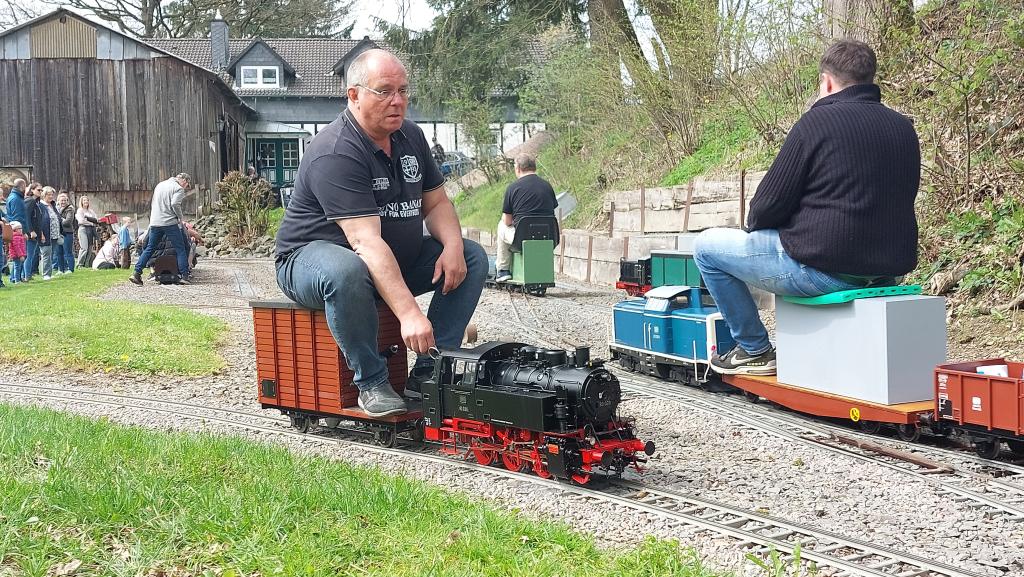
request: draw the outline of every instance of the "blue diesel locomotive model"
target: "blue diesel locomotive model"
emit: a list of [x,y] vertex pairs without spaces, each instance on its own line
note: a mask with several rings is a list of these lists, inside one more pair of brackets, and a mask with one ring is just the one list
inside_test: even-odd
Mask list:
[[709,362],[713,354],[730,350],[735,343],[723,318],[706,289],[684,286],[661,286],[648,291],[643,298],[626,300],[615,304],[613,314],[614,336],[610,343],[611,358],[618,361],[623,368],[686,384],[697,385],[708,381]]

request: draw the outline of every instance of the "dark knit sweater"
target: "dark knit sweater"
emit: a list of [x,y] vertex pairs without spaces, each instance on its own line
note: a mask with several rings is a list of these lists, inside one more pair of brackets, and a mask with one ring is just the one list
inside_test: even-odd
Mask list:
[[909,119],[881,104],[880,88],[873,84],[852,86],[819,100],[795,124],[751,202],[747,230],[778,229],[783,248],[796,261],[826,272],[857,275],[902,275],[914,269],[917,261],[917,226],[914,204],[920,181],[920,147],[918,137]]

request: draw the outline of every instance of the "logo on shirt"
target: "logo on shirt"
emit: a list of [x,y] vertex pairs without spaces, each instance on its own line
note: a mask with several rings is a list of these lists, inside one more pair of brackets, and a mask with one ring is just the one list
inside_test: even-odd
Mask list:
[[419,182],[422,178],[417,157],[410,155],[405,155],[401,157],[401,165],[405,178],[406,182],[411,183]]
[[372,191],[378,191],[387,190],[389,187],[389,179],[385,177],[383,178],[373,178],[372,183]]
[[417,216],[420,214],[422,201],[421,199],[414,199],[409,201],[393,202],[379,207],[379,216],[384,219],[403,219]]

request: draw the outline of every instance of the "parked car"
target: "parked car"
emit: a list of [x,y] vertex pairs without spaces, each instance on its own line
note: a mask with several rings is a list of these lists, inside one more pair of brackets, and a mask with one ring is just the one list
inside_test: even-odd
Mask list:
[[444,177],[454,176],[459,177],[463,176],[475,168],[475,161],[470,157],[457,150],[445,152],[445,160],[440,167]]

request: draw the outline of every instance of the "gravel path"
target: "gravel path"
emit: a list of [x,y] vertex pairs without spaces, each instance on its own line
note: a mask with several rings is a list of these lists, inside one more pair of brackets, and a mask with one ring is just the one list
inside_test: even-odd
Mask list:
[[[924,556],[989,575],[1024,575],[1024,524],[988,519],[974,508],[939,494],[932,486],[880,467],[791,443],[688,408],[685,404],[634,398],[623,404],[623,412],[636,418],[641,437],[654,440],[659,448],[644,481],[688,492]],[[231,328],[221,350],[229,368],[221,374],[203,378],[119,376],[62,372],[25,366],[12,367],[13,382],[67,386],[178,400],[255,412],[260,410],[254,394],[255,374],[251,315],[245,307],[251,298],[279,298],[271,262],[235,262],[206,259],[195,272],[196,283],[188,287],[147,285],[140,289],[126,282],[108,291],[102,298],[196,307],[197,312],[223,319]],[[559,492],[518,481],[473,474],[404,458],[383,458],[358,448],[340,447],[309,438],[302,440],[276,440],[305,451],[397,471],[467,493],[484,496],[509,509],[535,516],[561,519],[610,546],[632,544],[646,534],[679,538],[716,566],[756,573],[729,540],[702,534],[685,536],[658,521],[612,505],[583,509],[575,499],[562,499]],[[588,343],[594,347],[594,357],[606,354],[610,305],[621,299],[617,292],[574,284],[550,290],[547,298],[535,299],[486,289],[476,319],[481,339],[532,340],[500,320],[507,317],[555,337],[565,344]],[[59,408],[90,415],[105,415],[115,420],[167,429],[197,429],[205,426],[126,407],[113,410],[84,405]],[[206,430],[229,430],[206,424]],[[245,435],[266,440],[266,435]],[[425,307],[430,297],[420,297]]]

